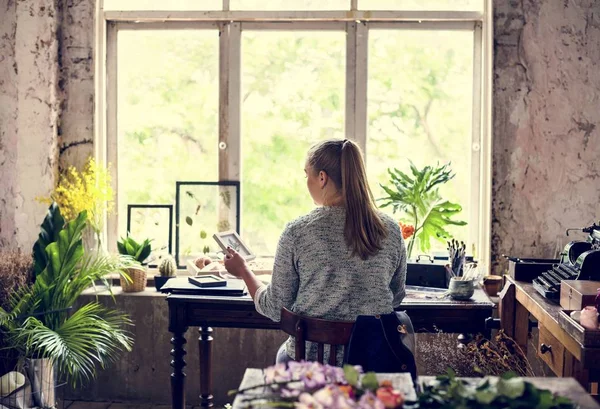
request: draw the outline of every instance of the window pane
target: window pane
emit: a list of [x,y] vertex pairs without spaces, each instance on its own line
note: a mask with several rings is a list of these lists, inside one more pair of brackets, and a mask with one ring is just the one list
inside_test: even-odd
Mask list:
[[483,11],[483,6],[484,0],[404,0],[358,0],[358,10],[424,10],[473,11]]
[[329,0],[325,1],[319,0],[297,0],[293,1],[287,0],[230,0],[230,10],[278,10],[285,11],[296,10],[300,11],[305,10],[350,10],[350,0]]
[[242,221],[243,237],[257,254],[274,254],[279,236],[287,222],[311,210],[313,205],[307,190],[303,171],[306,152],[312,143],[323,139],[344,137],[345,85],[345,32],[259,32],[243,32],[242,45]]
[[222,10],[222,0],[171,0],[167,1],[161,0],[104,0],[103,6],[104,10]]
[[[459,203],[464,209],[455,219],[469,221],[471,160],[473,33],[465,31],[443,31],[369,30],[367,170],[371,186],[377,199],[385,196],[380,183],[388,184],[387,168],[396,168],[408,172],[410,160],[419,168],[426,166],[451,162],[451,166],[456,176],[441,189],[442,197],[453,202]],[[468,238],[469,230],[467,226],[448,228],[456,238],[470,243],[477,238]],[[445,251],[446,245],[433,239],[434,249]],[[419,253],[415,247],[414,255]]]
[[118,159],[119,234],[126,234],[126,204],[175,204],[175,181],[213,181],[218,179],[218,30],[149,31],[120,31],[118,37]]

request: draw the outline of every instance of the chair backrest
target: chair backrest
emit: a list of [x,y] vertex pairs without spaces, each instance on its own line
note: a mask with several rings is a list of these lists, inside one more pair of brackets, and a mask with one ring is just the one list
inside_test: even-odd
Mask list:
[[324,363],[324,344],[330,345],[329,365],[336,365],[337,349],[339,345],[346,346],[350,339],[354,325],[354,321],[333,321],[302,316],[294,313],[283,307],[281,313],[280,329],[295,338],[295,360],[302,360],[306,358],[305,345],[306,341],[318,343],[317,358],[319,362]]

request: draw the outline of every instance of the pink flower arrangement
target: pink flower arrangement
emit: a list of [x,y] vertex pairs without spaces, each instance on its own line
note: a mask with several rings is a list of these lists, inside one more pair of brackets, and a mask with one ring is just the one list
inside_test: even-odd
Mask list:
[[[404,397],[402,393],[394,389],[389,380],[379,383],[374,373],[362,374],[362,367],[347,365],[343,368],[326,365],[315,362],[297,362],[291,361],[288,365],[280,364],[269,367],[264,370],[265,384],[235,392],[244,396],[244,402],[268,401],[276,406],[293,407],[297,409],[391,409],[402,408],[404,401]],[[265,388],[270,391],[264,394],[244,394],[251,389]]]

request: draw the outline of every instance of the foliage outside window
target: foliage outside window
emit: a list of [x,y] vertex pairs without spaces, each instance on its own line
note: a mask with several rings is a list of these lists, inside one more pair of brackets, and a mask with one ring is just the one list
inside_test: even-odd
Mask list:
[[[336,21],[321,21],[306,29],[295,23],[258,23],[251,26],[233,21],[241,26],[239,68],[239,134],[239,173],[241,184],[241,235],[257,255],[273,255],[281,232],[287,222],[309,211],[313,205],[306,189],[302,171],[306,152],[311,144],[325,138],[347,138],[349,81],[349,59],[356,50],[349,50],[346,29]],[[118,85],[117,89],[118,161],[118,234],[125,235],[125,208],[130,203],[175,204],[175,181],[218,181],[224,169],[237,159],[232,156],[227,164],[219,163],[220,105],[228,103],[219,90],[219,81],[230,80],[231,71],[219,69],[222,48],[218,26],[205,23],[196,29],[119,29],[116,38]],[[361,22],[368,34],[365,65],[366,77],[366,158],[369,181],[377,199],[387,195],[380,185],[388,182],[387,168],[409,172],[409,158],[418,168],[451,161],[456,177],[440,189],[441,196],[463,208],[462,219],[472,223],[472,156],[473,70],[474,29],[448,29],[448,25],[431,23],[428,27],[415,29],[407,24]],[[250,2],[241,0],[229,3],[232,10],[286,10],[268,2]],[[416,10],[418,1],[373,2],[373,10],[389,5],[389,9]],[[471,244],[477,242],[463,226],[449,226],[448,233]],[[482,10],[482,2],[464,0],[451,3],[453,10]],[[203,240],[196,252],[219,250],[216,244]],[[431,9],[444,10],[449,3],[441,0],[427,4]],[[307,0],[296,5],[298,10],[321,8]],[[446,246],[436,241],[428,251],[441,251]],[[368,7],[370,1],[360,1],[359,10]]]

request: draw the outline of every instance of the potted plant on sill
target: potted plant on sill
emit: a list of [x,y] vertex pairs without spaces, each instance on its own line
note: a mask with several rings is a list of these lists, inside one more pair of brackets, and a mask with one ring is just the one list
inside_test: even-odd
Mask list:
[[401,225],[404,236],[410,237],[407,247],[407,258],[411,258],[414,245],[417,239],[419,243],[419,249],[423,254],[427,254],[431,247],[431,238],[444,243],[453,236],[446,229],[451,226],[465,226],[467,222],[455,220],[454,216],[461,212],[462,208],[459,204],[443,199],[439,190],[441,186],[453,179],[455,175],[450,168],[450,164],[430,166],[419,169],[411,161],[409,174],[396,169],[387,169],[390,178],[388,186],[380,185],[388,195],[378,200],[383,201],[382,208],[391,206],[394,213],[401,211],[404,215]]
[[[50,207],[42,225],[40,234],[33,251],[34,271],[33,283],[11,294],[8,308],[0,308],[0,327],[10,348],[17,350],[21,359],[29,369],[32,386],[32,393],[35,406],[54,407],[56,379],[68,380],[74,387],[96,376],[97,363],[103,368],[118,358],[118,352],[124,350],[130,351],[134,341],[125,327],[132,324],[127,315],[95,302],[88,303],[73,311],[73,307],[81,293],[96,281],[102,281],[109,289],[107,276],[115,272],[125,275],[125,270],[133,265],[133,260],[128,257],[109,255],[85,255],[82,235],[87,223],[87,214],[84,210],[72,221],[66,224],[55,202]],[[43,389],[36,390],[41,383]]]
[[154,276],[155,287],[158,292],[166,282],[177,275],[177,267],[176,263],[174,259],[171,255],[167,255],[160,261],[158,269],[159,275]]
[[130,256],[138,264],[128,269],[128,277],[122,276],[120,277],[120,281],[123,292],[140,292],[145,290],[147,283],[147,267],[146,260],[151,252],[151,247],[150,240],[146,239],[140,243],[136,242],[131,236],[127,236],[125,239],[121,238],[117,243],[118,250],[121,255]]

